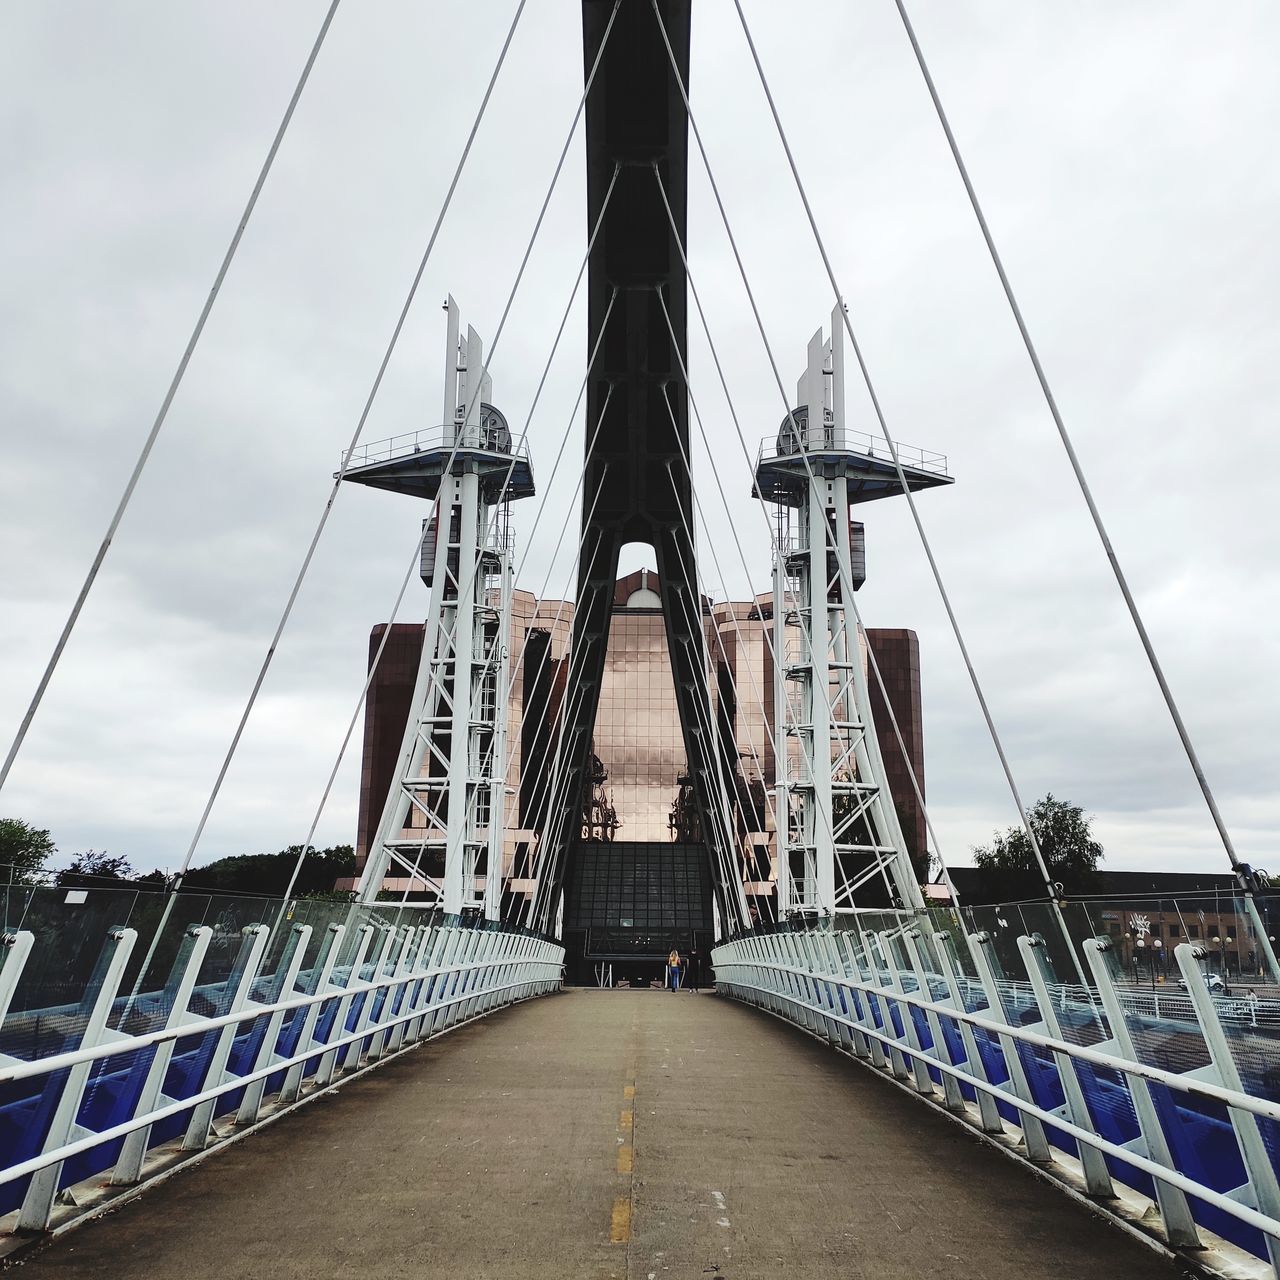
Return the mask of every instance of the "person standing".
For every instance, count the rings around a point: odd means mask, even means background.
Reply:
[[[681,958],[678,950],[673,948],[667,959],[667,985],[669,990],[674,992],[679,990],[680,980]]]
[[[695,945],[689,954],[687,968],[687,979],[688,987],[691,991],[696,992],[700,991],[701,971],[701,957]]]

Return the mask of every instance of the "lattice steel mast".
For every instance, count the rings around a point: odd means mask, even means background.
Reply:
[[[829,339],[819,330],[808,343],[806,368],[798,383],[797,408],[788,413],[775,440],[763,444],[756,469],[756,495],[777,505],[777,532],[774,568],[774,622],[776,737],[777,890],[779,918],[797,914],[829,916],[884,898],[911,909],[924,907],[918,881],[892,800],[874,726],[852,594],[865,579],[861,526],[850,521],[851,505],[902,492],[891,459],[876,457],[872,439],[846,430],[842,318],[836,309]],[[941,455],[920,453],[917,464],[902,468],[912,490],[949,482]]]
[[[439,902],[448,917],[475,910],[496,921],[500,915],[502,895],[506,705],[500,705],[499,692],[507,687],[512,576],[509,501],[533,494],[532,468],[522,450],[513,457],[511,434],[504,417],[492,404],[492,382],[485,368],[482,340],[470,326],[462,336],[458,305],[449,297],[442,427],[369,446],[344,477],[354,482],[438,500],[433,516],[424,523],[420,574],[432,590],[420,665],[392,785],[358,885],[360,901],[373,901],[393,864],[408,875],[410,892]]]

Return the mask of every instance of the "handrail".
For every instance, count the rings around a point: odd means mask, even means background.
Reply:
[[[883,439],[865,432],[845,428],[838,436],[833,432],[830,439],[816,440],[821,431],[820,427],[810,431],[802,426],[801,433],[804,438],[804,447],[782,447],[778,437],[767,437],[762,441],[757,457],[757,470],[761,464],[831,452],[854,453],[892,464],[894,457]],[[949,476],[947,454],[895,441],[898,455],[904,466],[942,476]]]
[[[789,1003],[818,1012],[821,1016],[841,1023],[861,1034],[871,1036],[885,1046],[935,1068],[1028,1114],[1069,1134],[1076,1139],[1211,1204],[1272,1237],[1280,1240],[1280,1220],[1265,1215],[1170,1168],[1076,1125],[1061,1114],[1048,1111],[1010,1091],[943,1061],[924,1050],[914,1048],[910,1044],[829,1010],[810,1005],[787,992],[769,991]],[[903,993],[882,987],[875,989],[877,996],[893,1001],[904,1000]],[[998,1030],[1002,1036],[1015,1029],[1005,1024],[981,1024]],[[935,1007],[936,1011],[951,1016],[960,1016],[959,1010]],[[761,966],[758,960],[744,963]],[[827,977],[809,973],[809,977]]]
[[[126,1035],[111,1041],[38,1059],[23,1060],[14,1065],[0,1065],[0,1085],[52,1073],[79,1064],[127,1054],[155,1045],[187,1038],[277,1012],[287,1012],[327,1001],[383,989],[453,973],[469,972],[509,965],[515,962],[549,964],[554,962],[533,957],[508,956],[435,968],[377,980],[357,979],[349,986],[335,987],[325,992],[308,994],[265,1004],[255,1003],[251,1006],[220,1015],[135,1035]],[[364,1032],[357,1038],[366,1038],[371,1032]]]
[[[0,1087],[34,1080],[41,1118],[0,1169],[0,1188],[31,1174],[20,1196],[16,1227],[29,1232],[48,1229],[65,1211],[55,1207],[67,1159],[101,1151],[77,1168],[73,1181],[110,1172],[110,1186],[134,1186],[159,1173],[146,1163],[157,1123],[178,1115],[187,1117],[183,1152],[207,1149],[219,1098],[243,1089],[235,1116],[238,1132],[264,1121],[263,1106],[276,1115],[405,1048],[516,1001],[557,991],[563,983],[564,951],[556,942],[529,934],[440,924],[380,926],[364,923],[348,936],[348,924],[331,920],[305,977],[300,965],[314,934],[311,923],[295,923],[264,973],[270,929],[259,922],[242,930],[240,955],[219,985],[226,1011],[209,1017],[193,1013],[190,1006],[214,931],[206,924],[185,929],[157,1014],[166,1024],[134,1035],[118,1030],[129,1010],[139,1008],[136,994],[121,1002],[120,985],[139,935],[128,926],[111,929],[63,1043],[78,1039],[78,1047],[26,1061],[0,1054]],[[5,1015],[32,952],[33,934],[19,930],[0,951],[0,1024],[24,1025],[24,1012]],[[124,1071],[143,1073],[97,1123],[82,1117],[98,1083]],[[179,1041],[198,1050],[198,1071],[182,1087],[193,1092],[166,1100],[162,1090]],[[255,999],[264,982],[277,999]],[[266,1080],[280,1080],[265,1099]],[[108,1144],[128,1138],[117,1153]],[[29,1105],[21,1093],[11,1105]],[[17,1202],[9,1191],[3,1208]],[[304,981],[315,990],[296,991]]]
[[[350,1033],[339,1039],[325,1042],[224,1083],[93,1134],[0,1171],[0,1186],[50,1165],[59,1163],[129,1133],[190,1110],[200,1104],[319,1057],[423,1016],[424,1009],[416,1009],[391,1020]],[[426,1012],[447,1008],[474,998],[479,994],[490,995],[529,985],[529,978],[480,991],[469,990],[430,1007]],[[400,985],[421,980],[428,975],[419,973],[406,975],[378,985]],[[202,1027],[191,1025],[182,1028],[179,1034],[184,1037],[201,1034]],[[256,1018],[270,1011],[264,1005],[240,1017]],[[347,993],[345,988],[329,993],[324,999],[340,998]],[[453,1023],[441,1031],[456,1029],[459,1023]],[[538,965],[552,963],[548,961],[535,961]]]
[[[836,983],[861,992],[960,1020],[995,1035],[1012,1037],[1034,1046],[1065,1054],[1104,1068],[1139,1077],[1194,1096],[1206,1098],[1280,1122],[1280,1104],[1203,1081],[1198,1081],[1165,1069],[1104,1053],[1095,1049],[1031,1031],[1016,1024],[995,1021],[949,1004],[924,999],[907,992],[845,976],[822,973],[776,962],[752,959],[714,963],[717,972],[740,965],[787,973],[806,978]],[[849,1021],[818,1006],[807,1006],[839,1021]],[[917,1051],[933,1066],[941,1065],[936,1058],[925,1051]],[[983,1085],[1009,1100],[1008,1095],[996,1086]],[[862,1024],[850,1021],[848,1025],[859,1031],[868,1031]],[[894,1041],[895,1046],[907,1051],[906,1045]]]
[[[470,424],[445,424],[412,432],[402,433],[380,440],[361,445],[351,451],[346,468],[348,472],[379,462],[384,462],[418,453],[464,449],[477,450],[527,461],[530,455],[527,440],[513,441],[505,428],[500,432],[474,422]]]
[[[1040,1167],[1057,1163],[1052,1146],[1076,1156],[1089,1195],[1114,1197],[1113,1179],[1148,1195],[1147,1185],[1108,1167],[1097,1153],[1154,1180],[1156,1207],[1169,1245],[1200,1248],[1200,1233],[1222,1230],[1221,1218],[1202,1223],[1196,1205],[1206,1205],[1262,1233],[1265,1249],[1251,1239],[1248,1252],[1271,1262],[1270,1276],[1280,1274],[1280,1180],[1261,1123],[1280,1123],[1280,1101],[1250,1093],[1221,1017],[1234,1011],[1211,996],[1199,966],[1201,952],[1185,942],[1173,951],[1187,991],[1175,998],[1177,1018],[1208,1054],[1208,1065],[1181,1072],[1139,1060],[1131,1028],[1136,1019],[1156,1020],[1134,1005],[1153,1007],[1147,992],[1122,989],[1107,961],[1109,939],[1089,939],[1083,945],[1096,986],[1054,985],[1047,953],[1038,934],[1020,937],[1017,947],[1030,983],[1000,977],[991,935],[977,931],[966,938],[976,977],[962,971],[952,934],[927,931],[919,917],[889,931],[815,929],[741,935],[713,951],[717,990],[761,1007],[885,1071],[923,1096],[935,1098],[986,1134],[1003,1133],[999,1104],[1023,1142],[1018,1154]],[[1067,1039],[1063,1018],[1069,1008],[1099,1030],[1101,1042],[1083,1045]],[[1248,1044],[1274,1044],[1273,1021],[1247,1009]],[[1155,1088],[1185,1100],[1166,1112],[1155,1105]],[[1224,1112],[1235,1151],[1217,1145]],[[1127,1097],[1126,1108],[1107,1098],[1110,1088]],[[1033,1026],[1021,1024],[1023,1006],[1032,1013]],[[1185,1125],[1181,1136],[1168,1125]]]

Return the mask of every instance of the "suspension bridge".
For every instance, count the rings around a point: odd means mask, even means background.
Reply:
[[[1141,991],[1084,904],[1065,901],[1041,848],[928,535],[928,494],[954,483],[947,457],[894,438],[822,235],[823,211],[804,184],[744,10],[733,3],[831,291],[831,310],[778,344],[763,322],[689,95],[690,0],[583,0],[583,90],[497,328],[486,342],[451,296],[444,309],[439,421],[375,442],[364,429],[526,7],[519,0],[423,256],[180,870],[162,895],[10,887],[0,966],[0,1252],[36,1273],[149,1275],[267,1268],[287,1275],[740,1276],[1204,1274],[1274,1277],[1280,1257],[1280,1008],[1213,989],[1202,945],[1172,947],[1179,989]],[[352,484],[421,506],[422,527],[287,890],[280,900],[229,899],[185,882],[334,504]],[[900,503],[918,537],[1031,850],[1043,894],[1011,908],[967,908],[951,883],[927,807],[917,735],[857,601],[866,573],[862,507]],[[1274,904],[1234,844],[1086,478],[902,0],[903,27],[1103,551],[1236,880],[1232,918],[1275,983]],[[367,801],[349,902],[297,898],[297,876],[397,631],[393,624],[415,576],[430,588],[430,606]],[[503,411],[501,345],[528,260],[580,126],[586,138],[586,246],[539,385],[523,416]],[[689,166],[705,171],[776,393],[765,439],[734,401],[688,257]],[[332,0],[169,389],[0,772],[8,779],[169,413],[339,7]],[[545,494],[570,452],[564,438],[546,473],[528,446],[529,425],[578,293],[585,287],[588,344],[577,404],[586,426],[571,509],[549,512]],[[610,798],[606,728],[621,741],[651,733],[679,756],[668,828],[632,841]],[[602,723],[616,648],[646,644],[673,695],[664,725]],[[558,599],[516,591],[528,541],[577,539],[574,575]],[[710,442],[687,358],[694,323],[713,357],[705,394],[724,393],[735,470]],[[724,563],[758,580],[737,530],[759,521],[773,550],[772,583],[742,607],[729,602]],[[644,975],[669,947],[694,951],[709,990],[651,987]],[[697,535],[712,495],[733,514],[731,546]],[[648,545],[657,568],[620,581],[623,547]],[[851,422],[847,392],[864,389],[871,419]],[[520,534],[512,503],[537,509]],[[694,478],[699,441],[710,473]]]

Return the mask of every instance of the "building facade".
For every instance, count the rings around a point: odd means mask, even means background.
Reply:
[[[583,864],[597,845],[698,847],[699,840],[656,571],[643,568],[616,581],[604,676],[592,743],[592,770],[583,807],[569,815],[557,801],[555,743],[574,691],[566,687],[574,612],[573,602],[514,592],[508,642],[511,658],[507,719],[506,808],[503,845],[508,894],[517,900],[532,893],[539,835],[555,822],[572,824]],[[741,875],[754,918],[773,919],[776,878],[776,827],[773,810],[775,724],[771,594],[745,602],[702,602],[709,682],[721,741],[732,755],[725,770],[733,779]],[[925,789],[919,651],[916,635],[905,629],[869,629],[866,635],[880,672],[870,678],[873,714],[894,804],[920,878],[927,875],[926,828],[911,776]],[[423,626],[395,623],[370,688],[365,717],[357,855],[361,869],[394,777],[423,643]],[[384,891],[411,896],[427,886],[395,871],[384,880]],[[570,868],[567,899],[578,900],[583,877]],[[889,720],[890,708],[911,758],[909,767]],[[382,624],[370,636],[370,662],[384,639]],[[423,865],[424,877],[441,869]],[[700,929],[691,925],[690,943]]]

